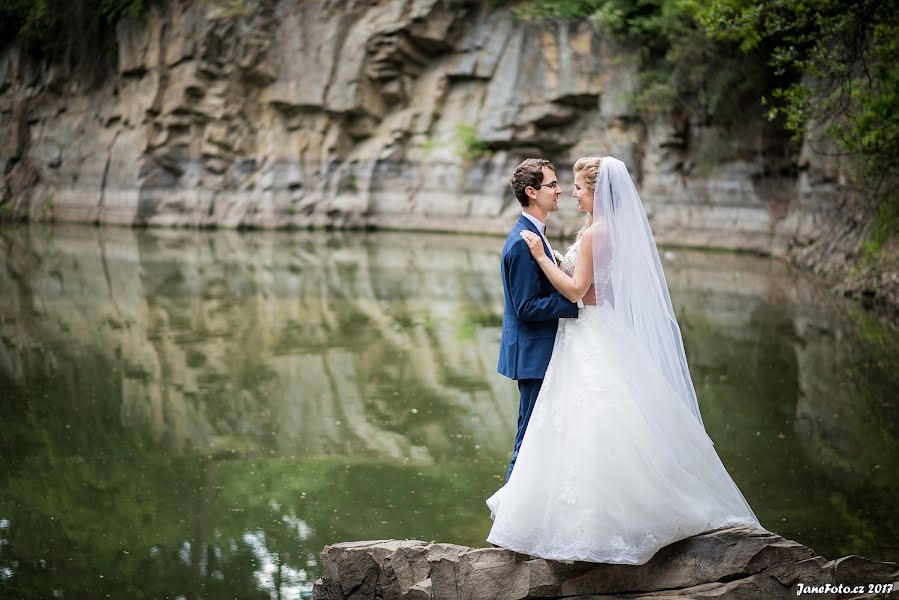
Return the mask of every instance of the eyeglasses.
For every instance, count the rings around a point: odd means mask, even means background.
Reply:
[[[557,181],[553,181],[548,183],[537,185],[539,186],[530,186],[536,188],[534,189],[539,189],[543,187],[548,187],[552,189],[556,189],[560,186],[559,185]]]

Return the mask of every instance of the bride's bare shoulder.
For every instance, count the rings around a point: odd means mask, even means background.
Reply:
[[[596,236],[603,236],[606,232],[606,226],[602,223],[595,223],[585,230],[583,232],[580,239],[582,248],[585,245],[592,246]]]

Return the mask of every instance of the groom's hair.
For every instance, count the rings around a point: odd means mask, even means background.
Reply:
[[[521,162],[516,168],[511,179],[511,185],[513,193],[523,208],[529,206],[529,199],[524,190],[529,186],[536,187],[543,183],[543,175],[542,168],[546,167],[554,171],[556,170],[552,163],[545,159],[529,158]]]

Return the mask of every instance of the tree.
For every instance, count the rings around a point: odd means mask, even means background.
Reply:
[[[853,159],[861,190],[871,198],[869,206],[877,212],[867,248],[877,250],[886,239],[896,234],[899,221],[899,195],[895,191],[899,173],[899,0],[861,0],[853,3],[834,0],[534,0],[519,12],[525,15],[562,18],[589,18],[623,41],[632,43],[643,56],[644,82],[638,109],[669,107],[707,116],[712,120],[727,120],[738,97],[752,94],[765,105],[768,118],[779,123],[797,139],[804,135],[810,122],[824,124],[843,152]]]

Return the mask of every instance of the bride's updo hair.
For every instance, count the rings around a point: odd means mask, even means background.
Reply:
[[[590,190],[595,192],[597,176],[602,161],[601,157],[580,157],[575,163],[573,169],[574,176],[583,171],[585,181]],[[592,214],[587,213],[584,224],[577,234],[578,240],[583,234],[592,224]]]
[[[597,176],[602,159],[599,157],[580,157],[575,163],[573,169],[574,175],[584,170],[584,177],[588,187],[593,190],[595,190]]]

